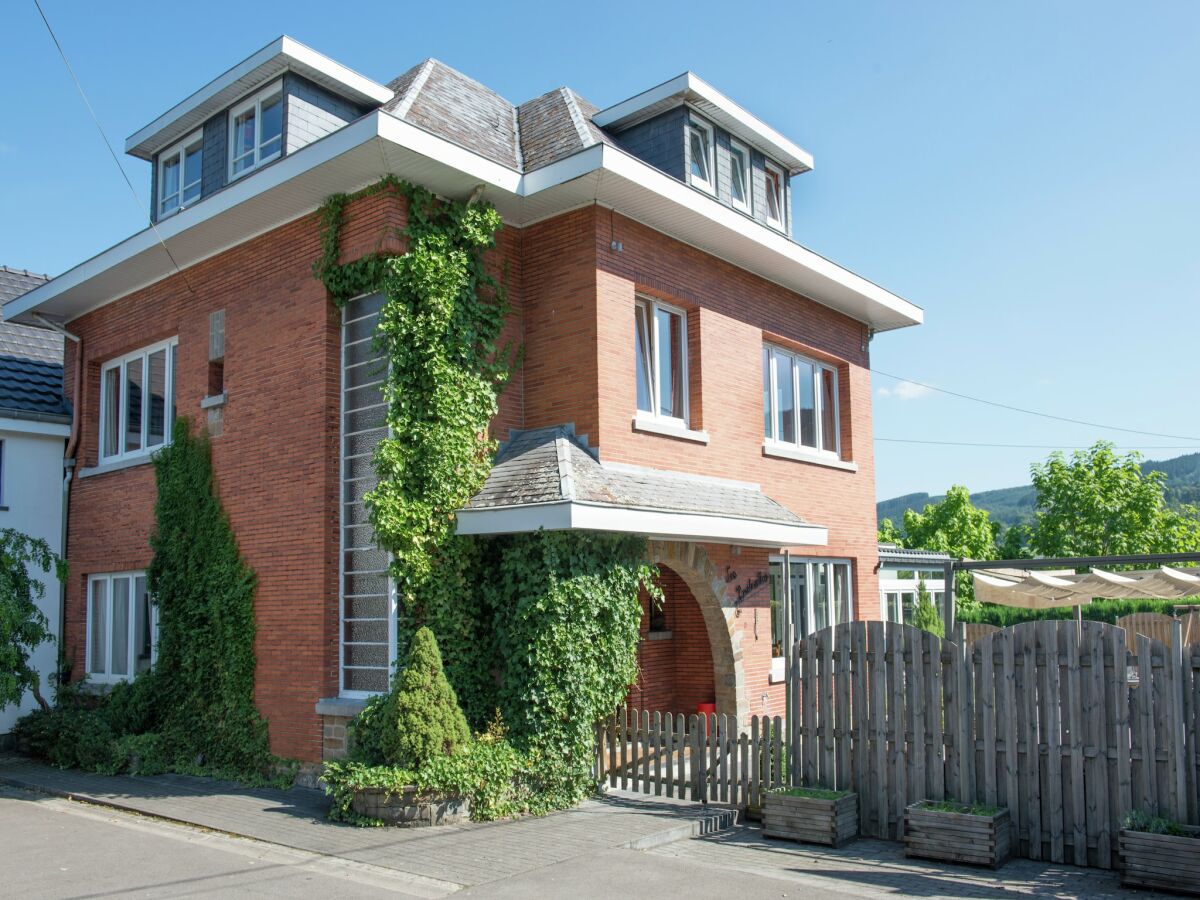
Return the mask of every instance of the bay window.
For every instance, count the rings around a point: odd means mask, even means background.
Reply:
[[[713,157],[714,142],[712,129],[706,124],[695,118],[689,118],[687,133],[690,183],[709,193],[715,193],[715,169]]]
[[[197,132],[159,156],[158,213],[160,218],[180,210],[201,196],[202,158],[202,132]]]
[[[229,141],[230,179],[236,178],[280,156],[282,152],[283,108],[283,96],[281,84],[276,83],[244,101],[230,111]]]
[[[100,424],[100,462],[113,462],[146,455],[169,442],[171,425],[174,415],[173,399],[176,338],[134,352],[104,365],[101,372]]]
[[[635,312],[637,406],[638,414],[671,421],[683,427],[687,427],[687,315],[684,311],[650,299],[641,298],[636,301]]]
[[[145,573],[140,571],[90,576],[88,580],[86,670],[90,679],[100,683],[127,680],[149,669],[155,661],[158,629],[157,612],[150,600]]]
[[[769,446],[808,450],[833,457],[840,455],[840,438],[837,375],[835,368],[777,347],[764,345],[763,354],[764,439]]]
[[[794,634],[797,639],[830,626],[853,621],[853,605],[851,581],[851,562],[847,560],[801,559],[792,558],[790,571],[792,608],[790,617]],[[773,663],[772,678],[781,679],[784,671],[782,666],[786,643],[784,612],[787,586],[784,581],[784,561],[782,557],[772,557],[770,564],[772,650]]]

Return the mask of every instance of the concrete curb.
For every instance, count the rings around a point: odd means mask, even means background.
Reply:
[[[729,829],[738,824],[739,816],[735,809],[729,808],[709,807],[707,812],[691,820],[655,833],[642,836],[619,846],[626,849],[648,850],[681,840],[718,833]]]

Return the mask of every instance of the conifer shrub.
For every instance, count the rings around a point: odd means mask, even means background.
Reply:
[[[945,625],[943,620],[940,616],[922,577],[918,582],[917,598],[914,611],[914,626],[942,637],[945,637]]]

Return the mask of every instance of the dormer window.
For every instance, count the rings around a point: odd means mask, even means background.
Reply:
[[[178,211],[201,197],[202,132],[197,132],[159,155],[158,214],[160,218]]]
[[[770,161],[766,161],[765,169],[766,218],[769,224],[781,230],[785,230],[784,207],[784,176],[782,170]]]
[[[750,172],[750,153],[746,146],[735,140],[731,139],[730,146],[730,187],[731,203],[734,208],[746,213],[751,213]]]
[[[236,178],[280,156],[282,152],[283,108],[282,84],[277,82],[234,107],[230,113],[230,180]]]
[[[690,118],[688,128],[689,170],[691,184],[709,193],[715,193],[715,183],[713,157],[713,138],[712,129],[704,123],[694,118]]]

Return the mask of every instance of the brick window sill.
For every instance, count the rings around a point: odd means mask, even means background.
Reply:
[[[648,433],[704,444],[708,444],[709,438],[707,432],[700,430],[693,430],[649,416],[640,414],[634,417],[632,424],[633,430]]]
[[[858,472],[858,463],[845,461],[829,455],[781,446],[775,444],[763,443],[762,452],[763,456],[792,460],[852,472]]]

